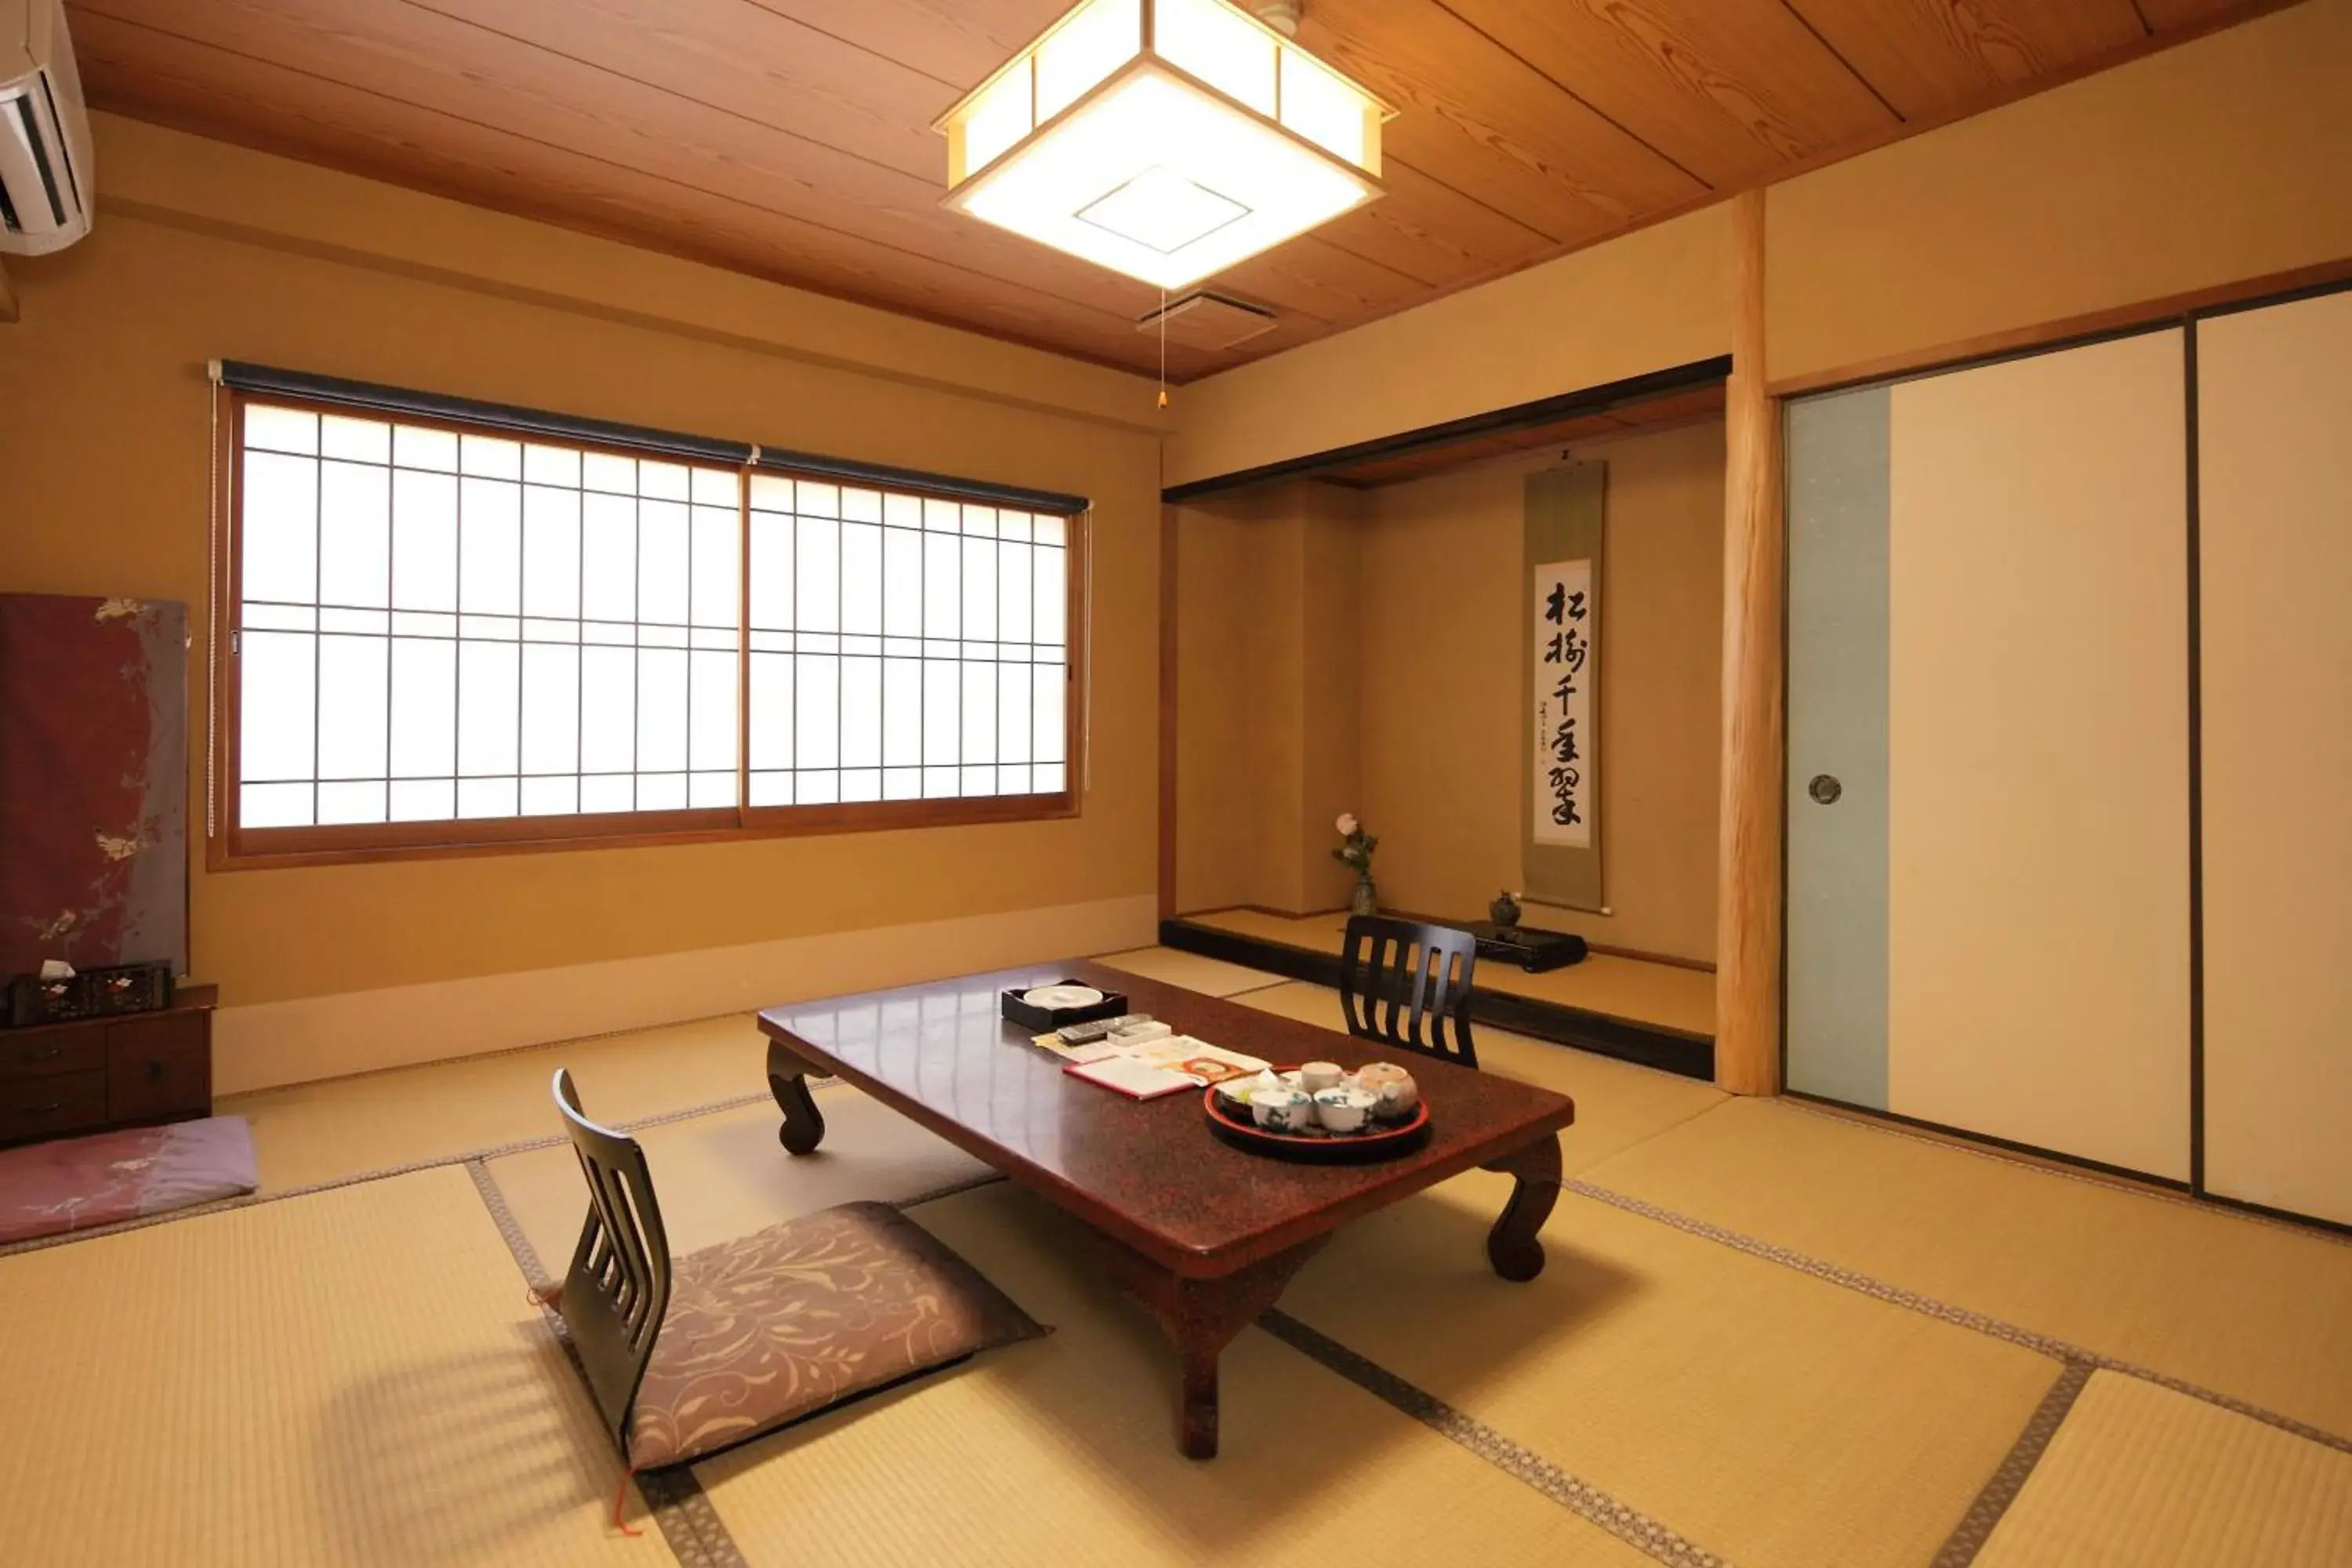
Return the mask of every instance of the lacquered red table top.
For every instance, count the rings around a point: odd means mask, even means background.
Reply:
[[[1535,1086],[1395,1049],[1085,961],[1065,961],[772,1008],[760,1014],[763,1032],[815,1069],[835,1074],[1180,1276],[1214,1277],[1241,1268],[1570,1125],[1575,1107],[1567,1097]],[[1072,978],[1128,995],[1130,1010],[1149,1014],[1199,1039],[1283,1064],[1322,1059],[1351,1068],[1379,1058],[1399,1062],[1414,1075],[1431,1111],[1432,1137],[1421,1150],[1391,1161],[1364,1165],[1309,1165],[1279,1161],[1226,1146],[1209,1131],[1200,1094],[1187,1091],[1140,1103],[1064,1072],[1062,1060],[1033,1045],[1028,1031],[1000,1017],[1000,992]]]

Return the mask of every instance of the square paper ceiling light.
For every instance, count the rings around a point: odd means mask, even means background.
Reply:
[[[949,190],[944,205],[1170,290],[1199,280],[1379,196],[1381,126],[1393,112],[1370,93],[1224,0],[1086,0],[936,122],[949,139]]]

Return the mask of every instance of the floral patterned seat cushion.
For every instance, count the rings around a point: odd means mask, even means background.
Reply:
[[[635,1468],[655,1468],[684,1462],[922,1371],[1047,1331],[958,1255],[888,1205],[856,1202],[794,1219],[676,1260],[670,1301],[633,1411],[627,1459]]]

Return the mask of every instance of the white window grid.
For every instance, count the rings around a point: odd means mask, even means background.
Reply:
[[[750,479],[748,805],[761,806],[1062,794],[1067,779],[1069,534],[1065,518],[882,489],[756,473]]]
[[[246,403],[238,509],[239,826],[250,828],[644,812],[736,805],[740,535],[740,471],[391,420]]]
[[[236,611],[240,828],[280,828],[1063,794],[1068,781],[1070,522],[1062,516],[252,400],[242,405]],[[748,766],[738,775],[738,723],[749,730]]]

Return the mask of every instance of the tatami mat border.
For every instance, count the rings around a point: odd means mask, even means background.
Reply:
[[[1512,1439],[1278,1309],[1269,1310],[1257,1319],[1257,1325],[1293,1348],[1503,1470],[1587,1521],[1671,1568],[1726,1568],[1725,1560],[1691,1543],[1666,1526],[1576,1478]]]
[[[688,1465],[660,1471],[636,1472],[632,1477],[668,1545],[683,1568],[749,1568],[747,1563]],[[563,1319],[549,1301],[554,1286],[482,1158],[470,1158],[463,1163],[526,1283],[533,1301],[587,1390],[586,1375]]]
[[[638,1473],[635,1481],[681,1568],[749,1568],[748,1563],[688,1465],[667,1470]]]
[[[1930,1568],[1969,1568],[2021,1489],[2095,1368],[2084,1362],[2069,1362],[2039,1405],[2014,1446],[1935,1558]]]
[[[1256,1322],[1275,1337],[1578,1514],[1672,1568],[1727,1568],[1723,1560],[1693,1545],[1665,1526],[1559,1469],[1524,1447],[1279,1310],[1267,1311]],[[484,1160],[468,1160],[467,1169],[530,1288],[536,1295],[551,1291],[556,1283],[524,1232]],[[1006,1180],[993,1172],[948,1184],[892,1203],[903,1210]],[[696,1482],[680,1505],[701,1509],[729,1553],[737,1549]],[[741,1562],[739,1556],[710,1559],[719,1564]],[[655,1477],[639,1475],[641,1490]],[[677,1542],[666,1518],[664,1534]],[[700,1568],[681,1551],[681,1562]],[[656,1504],[653,1491],[646,1489],[648,1504]]]
[[[0,1258],[249,1206],[289,1199],[438,1168],[552,1147],[565,1141],[562,1133],[554,1133],[347,1174],[277,1192],[256,1193],[0,1246]],[[619,1131],[635,1131],[719,1113],[772,1100],[771,1094],[762,1090],[614,1124]],[[838,1086],[839,1079],[809,1079],[810,1089],[819,1090]]]
[[[689,1465],[666,1470],[637,1473],[634,1479],[682,1568],[748,1568],[747,1563]],[[487,1163],[493,1154],[467,1158],[463,1163],[526,1283],[577,1372],[580,1364],[562,1320],[545,1300],[557,1285],[512,1211]],[[935,1201],[1005,1179],[992,1172],[948,1184],[896,1202],[900,1208]],[[562,1141],[560,1137],[543,1141],[541,1146]]]
[[[2056,1360],[2138,1378],[2345,1453],[2352,1453],[2352,1439],[2158,1371],[2106,1355],[1967,1308],[1962,1308],[1780,1246],[1577,1178],[1563,1183],[1562,1189],[1893,1304],[2037,1352]]]
[[[2109,1174],[2052,1159],[2036,1159],[2009,1152],[1958,1133],[1942,1134],[1793,1094],[1778,1097],[1776,1103],[1817,1118],[2089,1185],[2351,1247],[2352,1233],[2316,1223],[2305,1223],[2229,1203],[2214,1201],[2121,1174]]]
[[[2148,1367],[2129,1363],[1583,1180],[1570,1179],[1566,1191],[1886,1302],[2044,1354],[2061,1363],[2062,1371],[2010,1452],[1935,1559],[1935,1568],[1968,1568],[2023,1486],[2094,1370],[2132,1376],[2345,1453],[2352,1453],[2351,1439]],[[1262,1316],[1260,1328],[1670,1568],[1723,1568],[1723,1560],[1311,1327],[1276,1309]],[[257,1194],[0,1247],[0,1258],[451,1165],[465,1165],[529,1287],[542,1291],[553,1284],[487,1167],[490,1160],[559,1145],[564,1135],[551,1134],[352,1173],[278,1192]],[[746,1568],[746,1562],[688,1467],[636,1477],[638,1487],[673,1552],[687,1568]],[[1789,1099],[1782,1101],[1810,1115],[2089,1184],[2347,1245],[2352,1239],[2270,1216],[2206,1205],[2184,1195],[2053,1165]],[[636,1131],[730,1111],[770,1100],[762,1090],[614,1124],[621,1131]],[[1004,1179],[992,1172],[897,1201],[903,1209]],[[546,1312],[569,1356],[572,1352],[559,1316]],[[838,1088],[838,1080],[811,1080],[811,1089]],[[543,1045],[513,1047],[496,1056],[545,1048]],[[1294,983],[1278,979],[1257,991]]]
[[[1283,978],[1278,978],[1266,984],[1248,987],[1235,992],[1219,994],[1222,999],[1229,1000],[1301,983]]]

